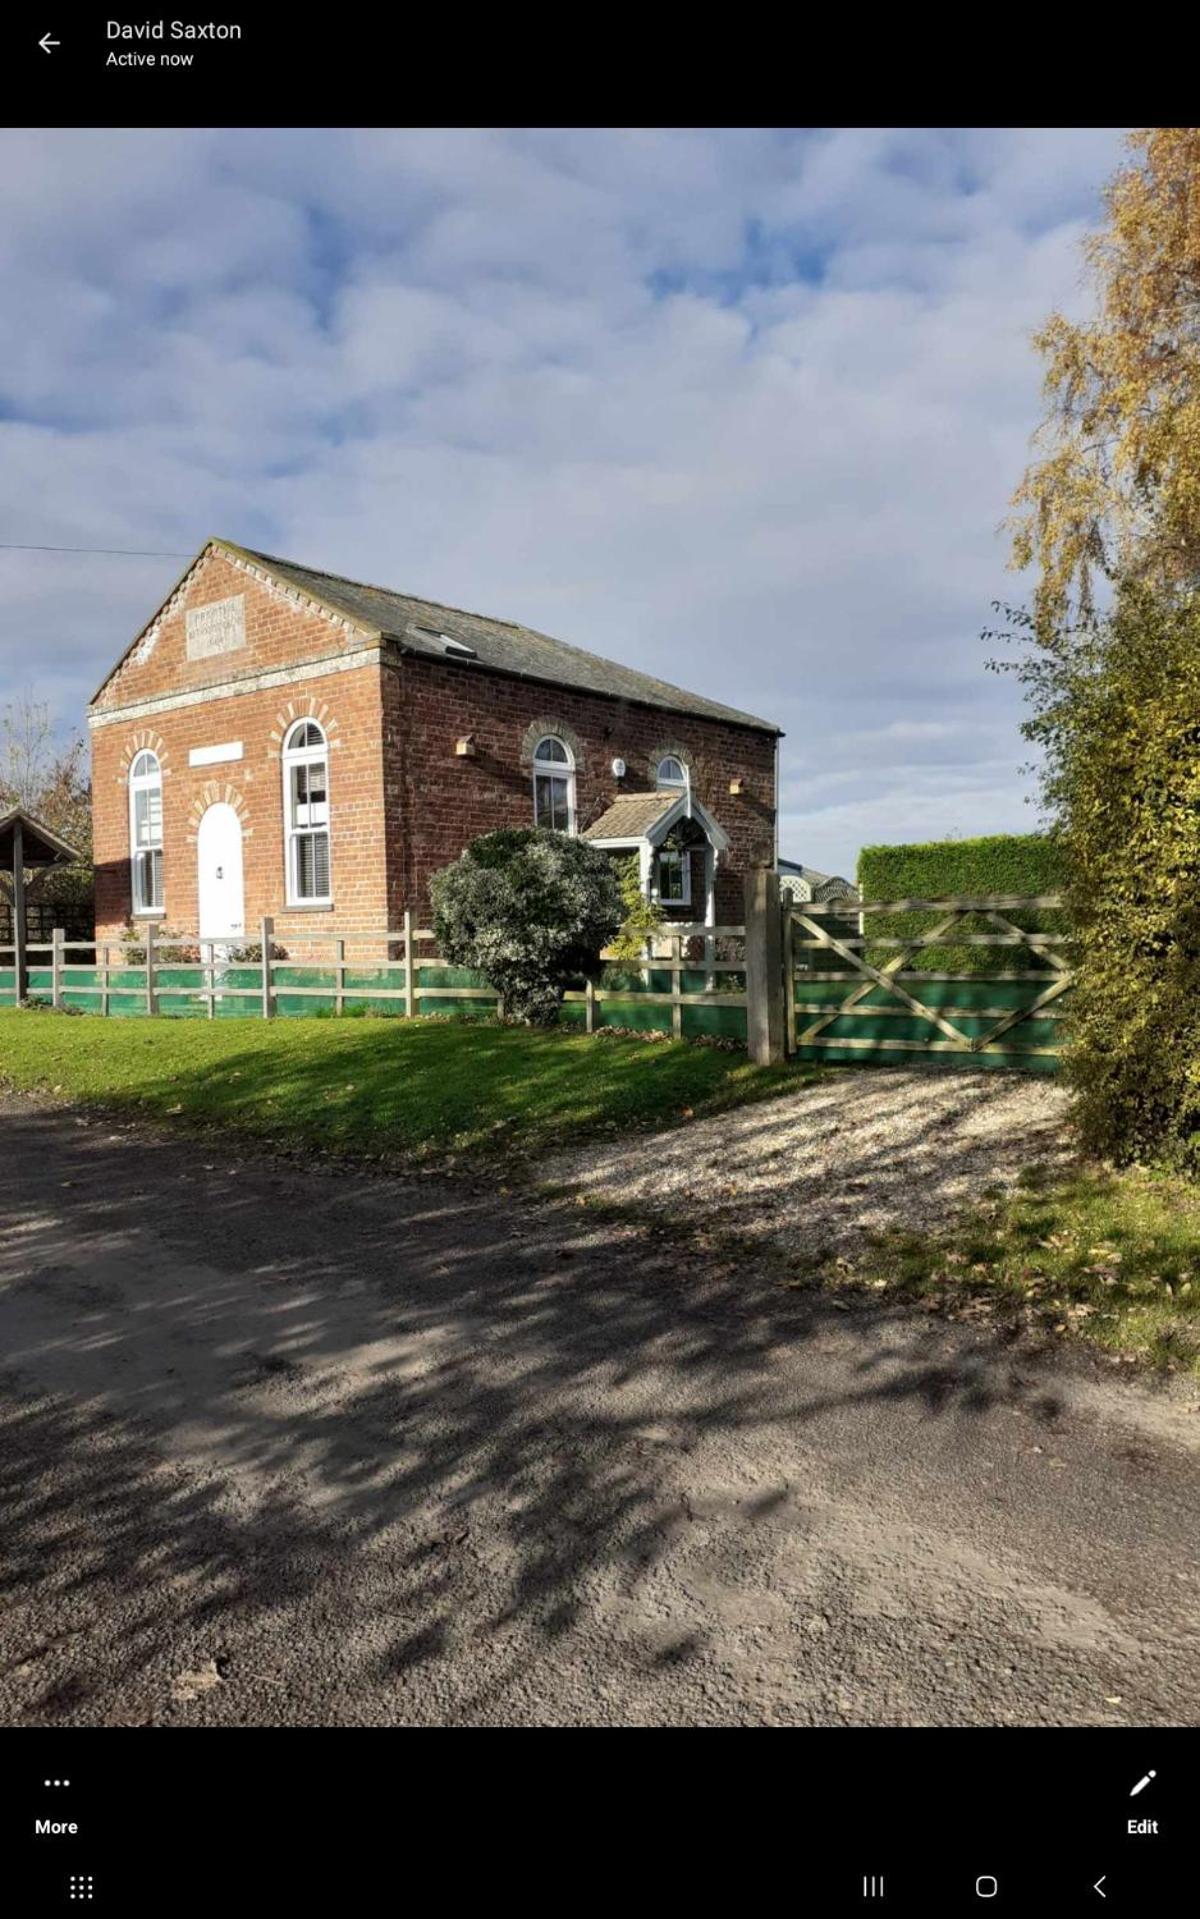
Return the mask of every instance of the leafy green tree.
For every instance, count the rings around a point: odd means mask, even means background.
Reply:
[[[1033,340],[1045,363],[1046,416],[1035,441],[1034,455],[1014,499],[1013,562],[1037,567],[1034,609],[1039,635],[1050,640],[1072,608],[1088,613],[1095,577],[1138,577],[1154,585],[1192,584],[1200,577],[1200,127],[1146,129],[1129,136],[1135,160],[1116,174],[1106,193],[1106,222],[1085,241],[1085,259],[1098,300],[1092,315],[1076,321],[1054,312]]]
[[[617,877],[608,855],[582,840],[546,828],[500,830],[476,839],[459,860],[433,877],[431,889],[439,951],[446,960],[478,970],[503,997],[508,1014],[529,1024],[552,1024],[556,1017],[564,986],[569,979],[598,971],[600,951],[622,923],[622,901]]]
[[[1015,637],[1024,643],[1015,665],[1032,707],[1024,731],[1043,750],[1043,788],[1062,856],[1065,892],[1075,933],[1077,980],[1071,999],[1067,1071],[1078,1092],[1076,1114],[1086,1148],[1117,1160],[1159,1157],[1200,1168],[1200,593],[1157,589],[1143,580],[1120,583],[1111,611],[1048,635],[1034,615],[1014,614]]]

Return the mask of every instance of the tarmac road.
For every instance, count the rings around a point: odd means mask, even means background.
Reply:
[[[1200,1717],[1200,1423],[1193,1398],[1156,1393],[1097,1362],[1036,1357],[984,1333],[791,1292],[753,1259],[698,1268],[661,1240],[476,1184],[333,1171],[140,1132],[21,1098],[0,1102],[0,1715],[9,1724],[739,1723],[1195,1724]]]

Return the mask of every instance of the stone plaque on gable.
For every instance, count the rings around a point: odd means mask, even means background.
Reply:
[[[230,653],[245,647],[245,595],[239,595],[186,611],[186,651],[188,660],[200,660]]]

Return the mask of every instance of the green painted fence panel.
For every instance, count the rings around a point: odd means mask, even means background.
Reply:
[[[799,1035],[821,1015],[807,1011],[796,1013],[797,1057],[831,1064],[960,1069],[1013,1068],[1051,1074],[1058,1070],[1059,1059],[1034,1049],[1062,1047],[1064,1020],[1031,1016],[1002,1036],[995,1051],[981,1052],[928,1050],[948,1037],[919,1015],[901,1011],[901,1002],[884,987],[872,987],[857,1003],[863,1009],[834,1019],[814,1041],[802,1042]],[[1045,974],[1029,981],[1005,977],[952,980],[928,978],[912,971],[896,977],[910,995],[933,1009],[947,1008],[946,1019],[970,1039],[983,1037],[1006,1011],[1030,1006],[1058,976],[1047,968]],[[798,1003],[838,1006],[845,1000],[851,981],[810,981],[801,970],[794,978],[794,998]],[[844,1040],[918,1042],[922,1050],[839,1045]],[[1053,1002],[1055,1012],[1066,1011],[1070,1002],[1069,990]],[[997,1009],[991,1016],[966,1010],[973,1007]],[[892,1009],[871,1018],[871,1008]]]
[[[276,1017],[330,1016],[336,1011],[336,970],[278,966],[273,967]],[[158,1017],[208,1019],[206,969],[198,965],[154,967]],[[346,1014],[404,1017],[404,999],[382,995],[404,994],[405,969],[346,968],[344,987],[367,996],[346,1000]],[[215,970],[213,1018],[262,1018],[260,965],[251,964]],[[147,1018],[144,969],[113,967],[109,974],[109,1017]],[[103,1013],[102,973],[97,969],[79,969],[63,977],[63,1003],[86,1013]],[[476,1019],[494,1016],[495,999],[450,999],[423,995],[418,987],[415,1011],[424,1016]],[[419,977],[422,986],[486,988],[485,980],[464,968],[423,966]],[[29,994],[49,1002],[53,994],[50,967],[29,967]],[[0,970],[0,998],[15,991],[12,967]],[[289,992],[288,987],[323,988],[322,994]],[[371,994],[370,988],[380,988],[379,998]]]
[[[1059,1069],[1059,1058],[1042,1054],[997,1051],[988,1053],[879,1050],[857,1047],[851,1049],[823,1046],[818,1042],[798,1045],[793,1057],[837,1067],[883,1067],[899,1070],[920,1070],[977,1071],[999,1068],[1054,1075]]]
[[[482,977],[466,968],[422,964],[414,1006],[418,1016],[478,1021],[494,1018],[496,1002]],[[596,1001],[596,1026],[672,1035],[672,1009],[669,1002],[645,999],[647,993],[670,993],[672,974],[652,968],[647,979],[624,974],[620,996]],[[337,969],[288,966],[284,961],[272,967],[275,1016],[283,1018],[336,1016]],[[344,990],[365,996],[345,1000],[345,1017],[404,1017],[405,968],[346,967]],[[206,968],[193,964],[154,967],[158,1017],[208,1019]],[[261,1019],[261,966],[249,964],[214,971],[214,1019]],[[685,1004],[680,1010],[684,1038],[716,1038],[746,1044],[746,1007]],[[147,1018],[145,970],[136,966],[109,970],[109,1017]],[[96,1016],[103,1012],[102,973],[91,968],[74,970],[63,979],[65,1005]],[[53,993],[49,966],[29,968],[29,993],[49,1001]],[[681,992],[703,994],[707,977],[702,966],[680,974]],[[444,998],[421,991],[422,987],[485,989],[488,998]],[[561,1023],[582,1030],[587,1008],[580,1000],[561,1007]],[[724,993],[745,990],[742,974],[717,974],[717,991]],[[13,991],[13,971],[0,968],[0,994]]]
[[[635,992],[595,1001],[595,1023],[597,1030],[606,1027],[642,1032],[655,1032],[670,1036],[672,1032],[672,1006],[661,1002],[647,1002]],[[744,1007],[685,1005],[680,1008],[683,1038],[706,1037],[728,1039],[744,1045],[746,1040],[746,1015]],[[563,1004],[559,1015],[563,1024],[582,1030],[586,1022],[586,1005],[580,1001]]]

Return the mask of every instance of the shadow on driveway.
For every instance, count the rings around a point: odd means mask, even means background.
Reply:
[[[1116,1618],[1146,1550],[1186,1566],[1197,1519],[1194,1476],[1156,1466],[1154,1491],[1114,1500],[1088,1430],[1062,1431],[1062,1396],[998,1346],[792,1292],[754,1259],[682,1265],[675,1247],[567,1205],[532,1208],[483,1181],[452,1187],[434,1177],[385,1178],[258,1160],[10,1100],[0,1107],[0,1335],[5,1365],[0,1457],[0,1709],[8,1721],[263,1722],[946,1719],[1104,1714],[1094,1672],[1131,1656],[1131,1628]],[[1029,1474],[1031,1456],[1075,1447],[1079,1471]],[[1168,1590],[1152,1632],[1173,1631],[1184,1585]],[[1010,1671],[1033,1643],[1037,1655],[1014,1692]],[[1185,1680],[1200,1698],[1194,1642]],[[1085,1679],[1078,1636],[1092,1634]]]

